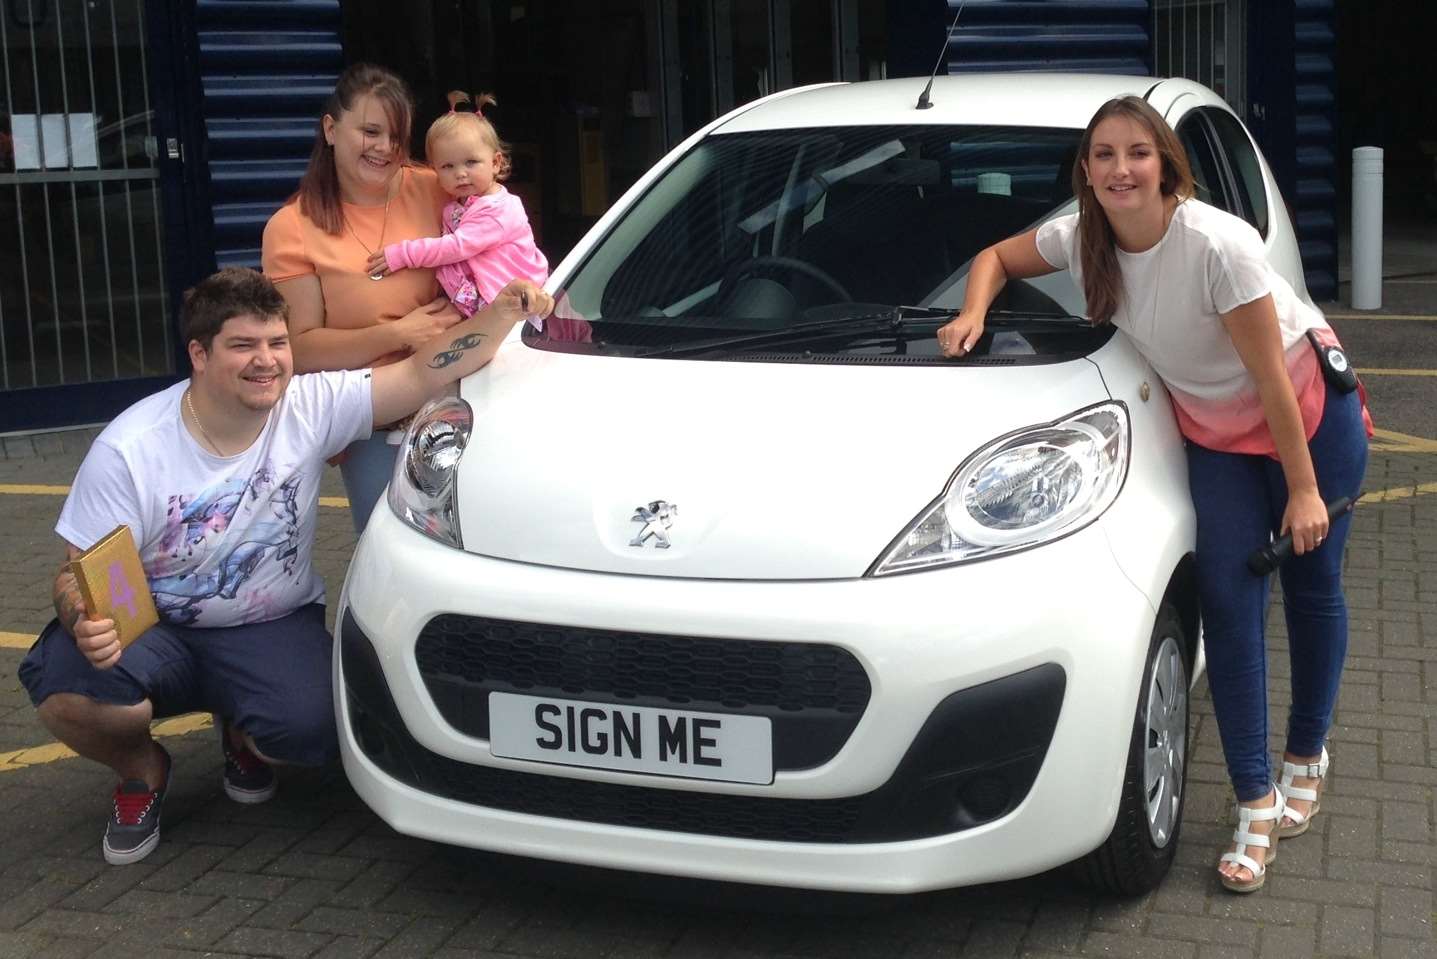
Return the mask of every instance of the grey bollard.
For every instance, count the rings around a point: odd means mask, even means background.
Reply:
[[[1353,150],[1351,261],[1351,304],[1354,309],[1369,310],[1380,309],[1382,302],[1383,158],[1383,149],[1375,147],[1358,147]]]

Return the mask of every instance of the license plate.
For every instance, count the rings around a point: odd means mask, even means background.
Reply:
[[[771,720],[765,717],[713,713],[578,701],[494,692],[489,695],[490,743],[494,756],[641,773],[767,785],[773,781]]]

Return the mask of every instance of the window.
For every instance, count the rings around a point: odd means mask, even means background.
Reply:
[[[1208,126],[1203,119],[1204,111],[1199,110],[1188,114],[1178,125],[1176,132],[1187,154],[1196,186],[1196,199],[1238,215],[1242,215],[1242,209],[1228,196],[1223,177],[1223,165],[1215,149]]]
[[[1203,111],[1211,122],[1223,152],[1227,159],[1235,181],[1244,201],[1244,209],[1241,214],[1266,239],[1268,228],[1268,210],[1266,186],[1260,162],[1249,137],[1239,122],[1230,114],[1223,110],[1211,109]]]
[[[651,343],[698,332],[779,328],[844,310],[852,314],[895,305],[958,307],[970,259],[986,246],[1040,223],[1071,202],[1071,171],[1079,130],[920,125],[822,128],[711,135],[676,163],[598,244],[565,286],[566,309],[592,323],[608,345]],[[1046,294],[1029,296],[1024,308],[1066,312]],[[1022,296],[1024,284],[1014,284],[1010,296]]]

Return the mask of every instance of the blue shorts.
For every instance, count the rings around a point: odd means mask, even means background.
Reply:
[[[20,665],[18,675],[36,706],[55,693],[75,693],[104,704],[131,705],[150,700],[156,719],[191,712],[213,712],[251,736],[263,754],[276,760],[303,765],[320,765],[338,757],[331,674],[332,640],[324,625],[324,605],[309,604],[284,617],[264,623],[222,628],[196,628],[159,624],[139,636],[109,669],[96,669],[79,651],[72,636],[54,620],[45,628]]]

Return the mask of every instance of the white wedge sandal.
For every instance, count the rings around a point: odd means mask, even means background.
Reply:
[[[1280,782],[1280,789],[1287,798],[1311,802],[1313,806],[1304,814],[1288,807],[1285,816],[1293,822],[1289,825],[1279,824],[1275,834],[1280,838],[1292,838],[1303,834],[1310,828],[1311,820],[1320,810],[1320,798],[1329,766],[1329,756],[1324,746],[1319,762],[1297,764],[1284,762]],[[1298,777],[1318,779],[1316,788],[1306,788],[1293,785],[1293,780]]]
[[[1238,824],[1232,838],[1237,848],[1220,856],[1220,863],[1232,862],[1251,871],[1252,879],[1244,881],[1218,873],[1223,887],[1236,893],[1250,893],[1262,888],[1265,882],[1267,867],[1275,860],[1278,835],[1275,827],[1270,834],[1253,833],[1249,828],[1253,822],[1279,821],[1287,810],[1281,789],[1274,786],[1274,804],[1268,807],[1249,807],[1238,804]],[[1246,854],[1248,846],[1267,849],[1264,861],[1260,863]]]

